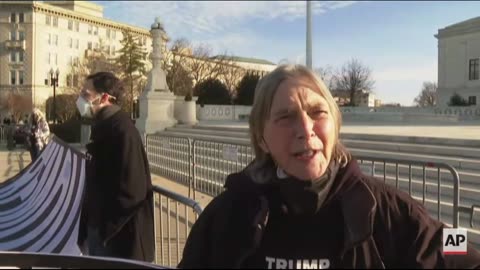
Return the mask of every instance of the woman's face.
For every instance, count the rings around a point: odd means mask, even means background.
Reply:
[[[292,78],[281,83],[274,96],[269,117],[266,121],[263,136],[264,141],[260,145],[263,150],[271,155],[278,166],[288,174],[302,180],[310,180],[318,178],[324,174],[330,162],[335,142],[335,124],[326,100],[317,92],[312,90],[315,86],[305,79],[301,78]]]

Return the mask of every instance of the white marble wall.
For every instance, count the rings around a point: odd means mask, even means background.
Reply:
[[[471,120],[480,121],[480,106],[454,107],[442,106],[444,107],[419,108],[421,107],[379,107],[375,108],[359,107],[339,107],[345,121],[378,122],[407,122],[411,121],[431,122],[454,122]],[[206,105],[203,107],[197,104],[197,116],[198,120],[248,120],[248,116],[251,110],[251,106],[223,105]]]
[[[202,107],[199,105],[197,105],[197,117],[200,121],[203,120],[248,120],[248,116],[251,110],[251,106],[233,105],[205,105]]]

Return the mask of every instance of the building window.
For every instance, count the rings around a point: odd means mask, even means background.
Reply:
[[[476,100],[476,96],[469,96],[468,99],[469,105],[477,105]]]
[[[94,47],[96,51],[99,51],[99,43],[95,43],[94,45],[96,45]]]
[[[21,41],[25,40],[25,32],[23,31],[19,31],[18,34],[18,39]]]
[[[99,30],[97,26],[95,26],[94,29],[94,35],[98,35],[98,30]]]
[[[111,55],[114,56],[115,56],[116,52],[116,50],[115,46],[112,46]]]
[[[46,80],[45,78],[44,83],[47,87],[49,84],[50,75],[48,71],[46,74]]]
[[[71,85],[72,81],[72,77],[70,74],[66,76],[66,85],[69,87],[73,86]]]
[[[11,13],[10,20],[11,23],[15,23],[16,21],[16,13]]]
[[[58,17],[53,17],[53,25],[54,27],[58,27]]]
[[[18,71],[18,77],[19,85],[23,85],[24,83],[24,71]]]
[[[74,21],[70,20],[68,22],[68,30],[73,30],[73,22]]]
[[[92,25],[89,25],[88,28],[88,34],[92,34],[92,29],[93,29]]]
[[[73,87],[77,87],[78,85],[78,75],[74,74],[76,75],[73,75]]]
[[[46,54],[46,60],[47,64],[51,64],[51,53],[47,53],[49,54]]]
[[[79,32],[80,24],[79,22],[75,22],[75,31],[78,32]]]
[[[87,44],[87,48],[88,50],[92,50],[93,49],[92,44],[92,42],[88,42]]]
[[[19,58],[18,56],[19,62],[24,62],[24,51],[20,51],[19,53],[18,51]]]
[[[106,29],[106,37],[109,38],[110,38],[111,34],[111,30],[110,29]]]
[[[51,16],[48,16],[47,14],[46,19],[46,25],[49,25],[50,27],[51,23]]]
[[[51,45],[51,36],[50,32],[47,36],[47,40],[49,45]]]
[[[11,85],[15,85],[16,83],[16,71],[12,70],[10,72],[11,81]]]
[[[10,40],[15,41],[16,39],[16,31],[11,31],[10,34]]]
[[[79,59],[78,57],[74,57],[72,56],[71,55],[70,62],[71,65],[76,67],[76,65],[77,67],[79,63]]]
[[[113,30],[112,35],[112,39],[116,39],[116,30]]]
[[[79,39],[76,39],[76,41],[75,48],[78,49],[79,49]]]
[[[10,62],[14,63],[15,61],[16,63],[16,52],[11,52],[10,55]]]
[[[24,23],[24,13],[19,13],[19,23]]]
[[[480,68],[479,70],[480,59],[470,59],[469,62],[469,80],[478,80],[479,78],[479,74]]]
[[[69,48],[73,48],[73,39],[71,38],[69,38]]]
[[[54,42],[55,46],[58,46],[58,35],[53,36],[55,37],[54,41],[56,42]]]

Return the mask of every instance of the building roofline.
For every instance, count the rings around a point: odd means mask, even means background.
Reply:
[[[437,34],[433,35],[438,39],[448,37],[456,36],[473,33],[478,32],[480,32],[480,17],[476,17],[474,18],[468,19],[439,29]]]
[[[217,55],[212,57],[210,57],[214,59],[217,58],[226,58],[226,59],[231,61],[249,63],[256,64],[275,65],[275,66],[277,65],[267,60],[255,58],[242,57],[238,56],[229,56],[221,55]]]
[[[51,5],[46,3],[34,2],[30,3],[32,7],[35,12],[41,12],[62,17],[69,18],[99,26],[111,28],[119,30],[127,30],[136,34],[150,37],[152,35],[148,29],[127,24],[118,22],[108,19],[80,13],[79,12]],[[166,35],[165,35],[164,39],[168,39]],[[12,3],[4,3],[5,5]],[[2,4],[0,1],[0,5]]]

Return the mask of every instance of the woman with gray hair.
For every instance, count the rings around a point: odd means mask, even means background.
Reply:
[[[255,160],[241,172],[229,175],[225,186],[226,190],[212,201],[201,215],[189,235],[179,267],[184,268],[287,268],[291,269],[356,268],[463,268],[480,267],[480,254],[469,245],[467,256],[446,256],[442,254],[442,231],[445,225],[431,218],[423,206],[407,194],[362,173],[357,163],[339,141],[341,114],[326,85],[312,72],[304,66],[282,65],[267,75],[258,83],[249,122],[252,146],[255,150]]]
[[[48,144],[50,136],[50,131],[49,126],[43,113],[38,109],[34,108],[31,115],[30,126],[30,133],[28,138],[29,142],[29,148],[32,162],[36,160],[43,148]]]

